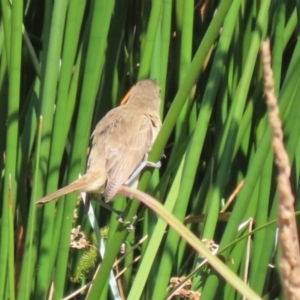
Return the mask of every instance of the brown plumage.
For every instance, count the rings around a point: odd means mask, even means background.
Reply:
[[[132,91],[126,104],[113,109],[104,116],[97,125],[92,135],[92,146],[87,165],[87,173],[77,180],[65,187],[60,189],[53,193],[40,199],[37,203],[42,204],[69,193],[74,192],[86,192],[98,195],[105,193],[105,201],[107,202],[115,196],[119,188],[127,181],[130,176],[141,164],[146,158],[156,138],[161,126],[161,122],[159,114],[160,104],[160,87],[154,80],[147,79],[139,81]],[[137,178],[128,184],[131,186],[136,184]]]

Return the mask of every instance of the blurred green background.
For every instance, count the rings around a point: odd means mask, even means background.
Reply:
[[[271,38],[273,70],[285,135],[285,142],[292,167],[291,183],[296,200],[296,209],[299,209],[300,127],[300,73],[299,17],[299,1],[268,0],[262,1],[236,0],[208,1],[176,0],[68,0],[28,0],[1,0],[0,21],[0,132],[1,170],[0,193],[0,299],[62,299],[70,295],[70,299],[165,299],[173,291],[170,282],[179,282],[181,277],[191,277],[192,283],[180,291],[181,295],[204,299],[243,299],[242,295],[234,289],[227,278],[222,278],[183,238],[137,201],[120,197],[111,204],[117,209],[125,210],[124,217],[129,220],[136,214],[135,230],[130,232],[107,210],[93,202],[95,214],[87,216],[78,194],[72,194],[41,207],[34,204],[39,198],[76,179],[85,171],[91,132],[108,110],[118,105],[125,94],[139,79],[155,78],[161,87],[163,127],[150,156],[151,162],[161,159],[162,169],[143,171],[139,187],[157,199],[182,222],[212,249],[216,250],[224,265],[249,285],[249,292],[270,299],[284,299],[279,280],[277,233],[276,226],[278,199],[276,184],[276,170],[271,145],[271,135],[264,98],[259,48],[262,40]],[[126,256],[113,268],[113,263],[123,255],[122,248]],[[229,200],[240,184],[236,197]],[[125,269],[118,279],[113,276]],[[255,219],[253,223],[244,223],[251,218]],[[249,238],[246,233],[255,229]],[[95,284],[87,286],[95,277]]]

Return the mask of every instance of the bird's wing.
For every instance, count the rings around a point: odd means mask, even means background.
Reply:
[[[106,161],[107,183],[105,191],[106,197],[106,201],[110,200],[138,166],[142,161],[146,153],[150,151],[153,139],[153,126],[148,115],[135,113],[131,118],[126,117],[117,122],[115,129],[116,134],[112,134],[106,145]]]

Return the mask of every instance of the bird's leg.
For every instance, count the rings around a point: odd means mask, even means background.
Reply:
[[[106,202],[102,200],[101,196],[96,196],[98,195],[93,194],[93,198],[103,207],[107,209],[112,212],[117,214],[117,221],[125,225],[129,225],[127,227],[128,232],[129,231],[134,229],[133,222],[128,221],[124,221],[123,216],[124,212],[115,209],[107,203]],[[133,217],[133,220],[137,219],[135,218],[137,217]]]
[[[148,159],[148,154],[146,153],[141,163],[134,171],[129,177],[124,184],[126,185],[130,184],[135,177],[143,170],[143,168],[147,167],[160,168],[161,166],[161,162],[159,161],[155,163],[153,162],[149,162]]]
[[[161,162],[159,161],[155,163],[153,162],[149,162],[148,159],[148,153],[146,153],[141,163],[140,164],[129,177],[125,182],[124,185],[128,185],[132,183],[135,179],[136,180],[137,175],[143,170],[143,168],[147,167],[160,168],[161,166]],[[137,218],[137,216],[135,216],[132,218],[132,222],[123,220],[123,213],[119,214],[117,220],[121,223],[126,224],[130,224],[126,227],[128,231],[132,231],[134,229],[134,225],[133,224]]]
[[[102,199],[100,195],[92,194],[92,195],[95,201],[96,201],[103,207],[107,209],[112,212],[117,214],[117,221],[121,223],[121,224],[128,225],[127,227],[126,227],[128,231],[130,231],[134,230],[134,224],[137,218],[135,215],[132,219],[132,221],[124,221],[123,216],[124,212],[115,209],[107,203],[104,201]],[[90,203],[89,199],[91,195],[91,194],[86,194],[85,209],[86,212],[88,212],[88,210]]]
[[[129,231],[129,232],[134,230],[135,228],[133,224],[134,224],[136,219],[137,219],[137,216],[135,216],[131,219],[134,221],[124,221],[124,220],[123,216],[124,212],[114,209],[114,208],[104,201],[99,197],[98,197],[94,199],[103,207],[107,209],[112,212],[117,214],[117,218],[116,218],[118,222],[122,224],[127,225],[126,229]]]
[[[101,195],[99,198],[97,195],[93,194],[93,198],[103,207],[114,213],[116,213],[118,215],[118,219],[122,219],[122,216],[123,212],[115,209],[110,205],[104,201],[102,200]]]
[[[122,220],[122,216],[123,212],[115,209],[111,206],[101,199],[102,200],[98,201],[101,206],[107,209],[112,212],[117,214],[119,219],[120,217]]]

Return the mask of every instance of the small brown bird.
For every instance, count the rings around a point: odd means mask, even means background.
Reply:
[[[132,187],[137,185],[140,171],[147,165],[159,168],[160,164],[147,163],[148,155],[161,127],[161,122],[159,113],[160,107],[160,87],[154,80],[147,79],[139,81],[133,89],[126,104],[120,106],[109,111],[100,121],[97,125],[92,135],[92,146],[87,165],[87,172],[82,177],[70,184],[40,199],[37,203],[41,204],[46,203],[66,194],[74,192],[87,192],[98,196],[104,193],[106,202],[110,201],[116,194],[119,188],[123,185],[128,185]]]

